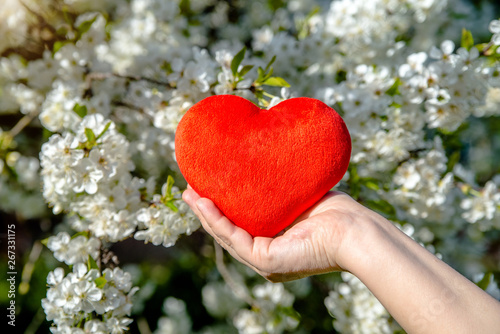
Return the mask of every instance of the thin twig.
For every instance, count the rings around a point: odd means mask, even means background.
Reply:
[[[125,79],[135,81],[144,81],[148,82],[162,86],[169,86],[170,88],[170,83],[161,81],[151,78],[144,77],[138,76],[134,76],[124,75],[114,74],[114,76]]]
[[[140,317],[137,321],[137,326],[140,334],[150,334],[152,333],[148,323],[146,319],[144,317]]]
[[[133,81],[144,81],[158,85],[171,87],[170,83],[161,81],[151,78],[138,76],[124,75],[113,73],[96,72],[92,72],[86,75],[86,88],[89,89],[93,80],[104,80],[109,78],[114,77],[120,78]]]
[[[31,320],[31,321],[28,326],[24,332],[24,334],[35,334],[38,330],[40,326],[45,320],[45,315],[44,311],[42,307],[40,307],[37,311],[36,313]]]
[[[24,266],[22,271],[22,275],[21,282],[19,288],[19,293],[23,295],[27,294],[30,288],[30,283],[33,272],[35,265],[39,258],[43,247],[40,241],[36,241],[33,245],[29,255],[28,262]]]
[[[8,133],[11,137],[12,138],[13,138],[19,134],[22,130],[32,122],[34,118],[36,118],[39,113],[39,111],[35,111],[28,114],[21,118],[16,124]]]
[[[256,303],[246,290],[246,289],[239,284],[233,279],[224,262],[223,255],[223,250],[221,246],[214,240],[215,258],[216,262],[216,266],[223,279],[235,295],[253,307],[256,307]]]

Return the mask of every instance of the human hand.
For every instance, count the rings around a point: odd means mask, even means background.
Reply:
[[[339,192],[330,192],[304,213],[290,226],[273,238],[253,237],[227,219],[209,199],[202,198],[193,190],[188,187],[182,196],[200,219],[203,226],[232,256],[272,282],[286,281],[337,270],[346,270],[358,277],[379,300],[402,327],[409,333],[497,333],[500,325],[500,303],[407,236],[386,219],[358,203],[346,194]]]
[[[263,237],[252,237],[249,233],[233,224],[228,218],[224,216],[211,200],[199,196],[192,188],[188,188],[183,194],[183,198],[199,218],[205,230],[214,237],[217,242],[239,261],[248,266],[267,279],[274,282],[293,280],[317,274],[341,270],[348,270],[344,265],[344,247],[349,247],[350,239],[353,230],[357,230],[358,225],[367,221],[370,211],[355,201],[349,196],[340,192],[329,192],[319,201],[295,220],[290,226],[273,238]]]

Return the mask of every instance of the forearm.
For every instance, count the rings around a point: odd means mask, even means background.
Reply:
[[[369,215],[370,221],[364,224],[364,230],[359,232],[355,242],[351,241],[349,246],[353,253],[345,267],[360,279],[374,294],[404,329],[410,333],[494,333],[500,331],[500,304],[474,284],[405,235],[385,219],[377,215]]]
[[[431,334],[436,333],[500,333],[500,303],[495,300],[443,262],[404,234],[383,217],[364,207],[343,193],[331,192],[304,214],[283,234],[275,238],[251,237],[247,232],[233,224],[207,199],[201,199],[194,191],[185,191],[183,196],[200,218],[204,227],[226,249],[241,262],[256,270],[259,274],[273,281],[283,281],[326,271],[347,270],[357,276],[374,294],[407,332]]]

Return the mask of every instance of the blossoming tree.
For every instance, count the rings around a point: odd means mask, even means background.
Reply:
[[[174,135],[179,120],[193,104],[213,94],[237,94],[267,109],[292,96],[309,96],[322,100],[339,111],[351,132],[353,148],[350,167],[338,188],[393,221],[398,227],[500,300],[500,237],[500,26],[498,5],[484,1],[479,5],[457,0],[220,1],[216,0],[42,0],[4,0],[0,5],[0,203],[2,221],[18,226],[18,297],[29,334],[48,327],[52,333],[269,333],[299,332],[394,333],[403,331],[363,284],[349,273],[324,275],[285,284],[270,284],[232,260],[198,228],[200,223],[179,196],[186,186],[175,160]],[[161,248],[161,261],[150,261],[155,247],[143,248],[142,241]]]

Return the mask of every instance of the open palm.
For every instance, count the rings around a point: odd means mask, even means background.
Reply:
[[[319,201],[295,220],[290,226],[273,238],[263,237],[252,237],[249,233],[233,224],[228,218],[224,216],[210,199],[201,198],[193,189],[189,188],[183,193],[183,198],[198,216],[205,230],[215,238],[217,242],[239,261],[250,267],[267,279],[274,282],[292,280],[316,274],[324,273],[343,269],[340,263],[340,249],[347,233],[362,212],[363,207],[346,194],[339,192],[329,192]]]

